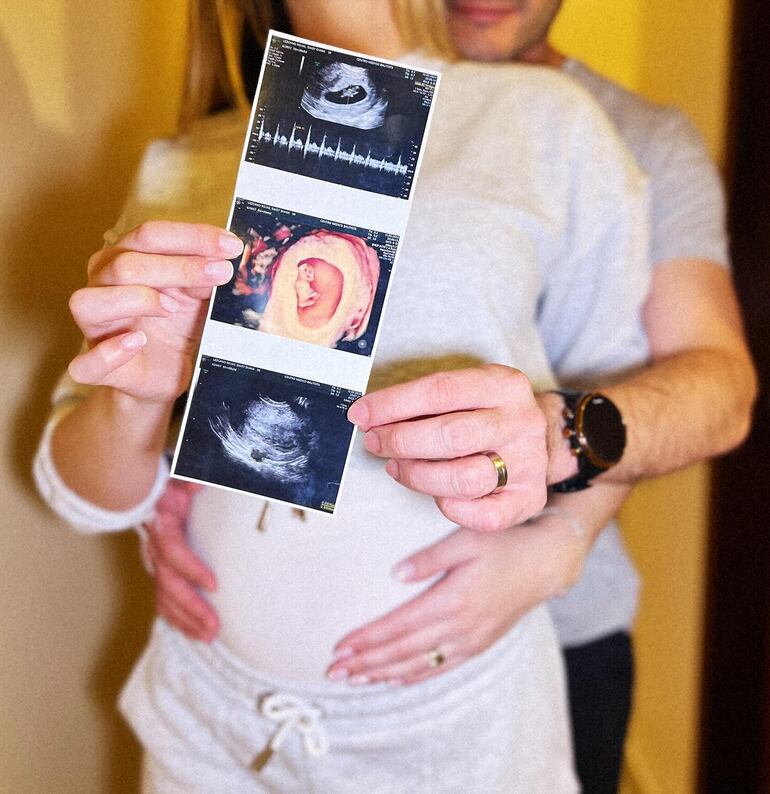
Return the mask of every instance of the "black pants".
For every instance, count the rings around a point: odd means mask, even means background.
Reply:
[[[625,737],[631,708],[633,680],[633,653],[630,635],[624,632],[619,632],[590,643],[564,649],[567,671],[570,709],[577,772],[584,794],[614,794],[618,789]]]

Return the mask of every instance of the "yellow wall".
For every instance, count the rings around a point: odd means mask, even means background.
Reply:
[[[113,708],[117,689],[141,645],[151,605],[132,537],[79,539],[45,511],[33,494],[28,471],[54,380],[79,343],[67,311],[67,295],[83,283],[87,256],[101,244],[101,231],[114,222],[145,139],[172,130],[179,93],[184,2],[125,0],[97,4],[87,0],[13,0],[0,4],[0,247],[3,257],[0,303],[3,328],[2,357],[0,491],[2,539],[0,546],[0,737],[0,791],[32,794],[136,791],[137,750]]]
[[[3,531],[0,630],[0,791],[65,793],[136,791],[136,746],[112,708],[118,687],[142,644],[151,605],[132,537],[77,539],[38,504],[27,473],[54,379],[78,343],[66,310],[66,297],[82,283],[85,261],[117,214],[138,154],[147,139],[172,130],[179,95],[184,1],[124,0],[98,4],[85,0],[31,0],[3,4],[0,13],[0,147],[4,185],[0,195],[0,249],[5,257],[0,302],[3,320],[1,420],[3,426],[0,486]],[[705,470],[697,469],[641,488],[626,515],[632,549],[647,583],[638,629],[640,689],[630,747],[637,788],[645,792],[691,791],[703,573]],[[650,96],[683,105],[700,126],[715,153],[722,144],[729,2],[682,0],[567,0],[556,38],[564,48]]]
[[[637,655],[637,684],[635,708],[628,742],[624,791],[648,794],[684,794],[695,790],[697,765],[697,741],[708,517],[707,506],[709,479],[707,466],[700,466],[639,486],[623,512],[624,534],[644,581],[641,607],[635,631]],[[681,107],[700,129],[714,158],[723,161],[728,89],[731,2],[725,0],[567,0],[554,33],[554,44],[650,99]]]

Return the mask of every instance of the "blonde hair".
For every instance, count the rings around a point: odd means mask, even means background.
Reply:
[[[234,108],[248,115],[250,104],[242,72],[243,38],[246,27],[259,47],[263,48],[270,28],[287,22],[282,0],[189,0],[187,66],[179,122],[180,129],[184,130],[195,120],[217,110]],[[447,28],[443,0],[392,0],[395,22],[407,48],[420,48],[430,54],[451,58],[455,56]]]

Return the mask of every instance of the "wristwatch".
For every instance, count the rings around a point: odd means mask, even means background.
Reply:
[[[578,468],[577,474],[550,487],[553,491],[562,493],[580,491],[590,486],[590,480],[620,462],[626,443],[626,428],[620,411],[610,399],[600,393],[569,390],[555,391],[563,397],[565,405],[563,416],[565,423],[563,434],[569,442],[572,454],[577,458]]]

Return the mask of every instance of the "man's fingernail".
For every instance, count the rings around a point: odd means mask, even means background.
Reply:
[[[353,655],[354,652],[352,648],[348,646],[343,646],[335,651],[334,655],[334,659],[337,660],[348,658]]]
[[[147,337],[143,331],[135,331],[121,338],[119,343],[121,348],[128,350],[134,350],[142,348],[147,342]]]
[[[395,460],[391,459],[386,465],[386,472],[394,479],[398,480],[399,476],[399,465]]]
[[[344,668],[336,668],[327,673],[327,678],[334,681],[342,681],[347,679],[348,675],[348,671]]]
[[[223,233],[220,237],[220,250],[229,258],[233,258],[242,253],[244,245],[243,241],[236,235],[231,233]]]
[[[364,442],[366,449],[375,454],[379,453],[382,446],[380,438],[376,431],[368,431],[364,437]]]
[[[172,312],[176,312],[179,307],[179,303],[175,299],[170,296],[166,295],[165,293],[161,293],[159,297],[159,301],[162,307],[167,311]]]
[[[393,687],[398,687],[403,685],[403,679],[397,678],[392,678],[387,681],[388,685],[389,685]]]
[[[359,674],[350,678],[348,682],[351,685],[356,686],[365,684],[369,683],[370,680],[367,675]]]
[[[218,282],[223,283],[229,280],[233,271],[231,263],[227,261],[208,261],[204,266],[204,271],[207,276]]]
[[[410,581],[416,575],[416,569],[413,563],[406,561],[398,564],[392,571],[393,576],[398,580],[404,582]]]
[[[347,413],[348,419],[354,424],[362,428],[368,426],[369,416],[368,408],[365,402],[359,399],[350,406]]]

